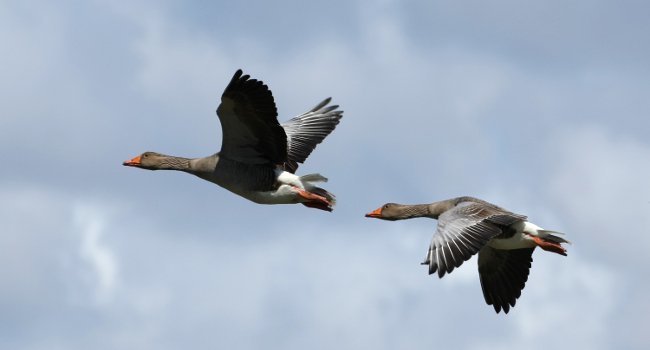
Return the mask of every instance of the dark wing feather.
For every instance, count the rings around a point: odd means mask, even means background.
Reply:
[[[288,147],[287,161],[284,165],[284,169],[294,174],[298,167],[298,163],[303,163],[319,143],[333,131],[342,117],[343,111],[337,110],[338,105],[327,106],[332,98],[327,98],[309,111],[295,117],[281,125],[284,129],[287,135]]]
[[[439,216],[437,229],[432,239],[426,259],[422,264],[429,266],[429,275],[437,272],[440,279],[447,273],[452,272],[454,268],[459,267],[462,263],[481,250],[490,240],[503,232],[504,227],[503,223],[520,221],[522,216],[509,212],[483,201],[477,202],[472,198],[458,203],[454,208],[446,211]]]
[[[284,130],[277,121],[277,111],[271,91],[262,81],[251,79],[249,75],[243,75],[242,71],[238,70],[222,94],[221,103],[217,110],[218,115],[221,123],[223,136],[220,155],[241,162],[251,164],[281,164],[287,161],[287,138]]]
[[[517,298],[519,298],[527,280],[532,261],[532,254],[535,248],[527,248],[511,250],[499,250],[486,246],[479,252],[478,261],[478,266],[481,286],[485,300],[488,305],[492,305],[498,314],[502,309],[507,314],[511,306],[514,308]]]

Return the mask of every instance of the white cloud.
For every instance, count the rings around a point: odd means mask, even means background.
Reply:
[[[94,271],[95,275],[93,279],[95,282],[95,299],[101,304],[107,303],[112,299],[118,280],[118,271],[116,259],[110,247],[106,246],[101,239],[104,232],[104,225],[102,215],[97,209],[91,208],[88,204],[80,205],[73,209],[74,220],[81,234],[80,251],[81,258],[89,264]]]
[[[353,225],[349,223],[303,229],[309,223],[298,220],[286,229],[270,227],[263,238],[237,241],[189,220],[183,231],[169,231],[152,217],[133,217],[130,210],[114,211],[115,206],[76,200],[42,191],[38,198],[24,201],[24,207],[34,208],[36,203],[57,203],[59,214],[38,220],[70,227],[76,231],[64,245],[53,245],[49,254],[67,253],[70,263],[51,265],[51,276],[66,276],[66,284],[49,286],[48,294],[57,296],[51,302],[76,299],[66,307],[66,313],[79,315],[91,309],[96,318],[107,320],[104,324],[80,326],[92,335],[84,338],[80,346],[97,341],[93,334],[103,334],[111,339],[107,346],[133,346],[171,348],[178,341],[193,345],[254,348],[261,346],[289,348],[357,348],[364,345],[384,349],[405,344],[418,348],[451,343],[440,336],[422,337],[423,332],[450,334],[472,314],[476,322],[489,322],[494,317],[509,330],[518,330],[501,343],[481,331],[453,341],[458,346],[470,347],[486,342],[500,348],[550,346],[559,339],[566,345],[588,336],[597,348],[612,309],[621,303],[620,279],[607,266],[583,260],[581,255],[571,253],[567,258],[536,252],[530,279],[517,305],[508,316],[496,315],[483,301],[473,259],[442,280],[427,275],[426,269],[418,264],[426,250],[435,221],[430,220],[390,223],[367,220]],[[557,327],[568,319],[577,326],[570,330]],[[24,222],[26,214],[16,212],[11,222]],[[4,198],[30,198],[25,191],[16,191],[17,195]],[[222,218],[222,228],[231,227],[231,220]],[[94,273],[91,284],[87,284],[87,271]],[[27,246],[28,256],[36,256],[32,246]],[[57,341],[67,344],[71,341],[58,336]],[[5,281],[15,281],[15,277],[5,274]],[[69,286],[78,287],[71,295]],[[119,255],[119,275],[116,260]],[[486,332],[496,331],[488,326]]]
[[[513,348],[601,346],[648,316],[611,320],[612,309],[648,308],[642,292],[629,293],[620,285],[648,289],[632,267],[645,271],[648,265],[643,249],[649,243],[641,228],[649,225],[646,209],[649,149],[645,141],[630,135],[630,126],[603,121],[602,115],[619,110],[618,96],[635,96],[620,118],[646,114],[642,78],[620,75],[576,82],[575,77],[528,70],[518,55],[477,46],[425,44],[406,31],[401,4],[387,2],[370,10],[361,2],[355,23],[343,24],[349,37],[326,36],[298,47],[286,39],[289,52],[248,36],[236,45],[185,26],[172,10],[146,2],[124,4],[96,2],[101,11],[82,14],[104,16],[95,33],[111,32],[111,23],[130,28],[127,35],[111,36],[119,56],[106,49],[118,79],[73,65],[96,58],[68,40],[79,30],[75,8],[21,8],[35,24],[14,18],[16,7],[2,3],[2,35],[10,49],[25,53],[26,60],[7,55],[0,58],[8,76],[1,82],[17,96],[4,101],[13,114],[3,148],[13,150],[13,142],[27,143],[38,155],[22,152],[10,163],[11,182],[0,186],[1,245],[0,268],[1,322],[22,331],[10,333],[13,344],[67,348],[168,348],[191,347],[243,348],[427,348],[448,346]],[[234,69],[240,67],[271,85],[283,120],[331,94],[347,113],[341,125],[300,171],[319,171],[331,178],[328,185],[341,199],[337,211],[328,215],[303,208],[258,207],[185,175],[137,174],[118,168],[125,148],[159,145],[189,154],[215,151],[220,133],[214,110],[220,93]],[[564,231],[573,242],[567,259],[537,251],[528,285],[510,315],[497,315],[483,302],[474,259],[440,281],[420,266],[436,224],[431,220],[394,223],[368,221],[361,215],[386,201],[429,201],[459,194],[477,194],[531,216],[539,225]],[[593,112],[599,116],[590,130],[578,127]],[[48,123],[52,104],[66,113]],[[603,100],[610,86],[616,85],[616,96]],[[621,236],[636,238],[636,245],[618,241]],[[581,67],[579,75],[593,76],[590,67]],[[612,211],[622,220],[613,221],[606,216]],[[591,85],[608,86],[600,90],[583,89]],[[521,133],[529,127],[540,135]],[[629,345],[645,341],[638,335]]]

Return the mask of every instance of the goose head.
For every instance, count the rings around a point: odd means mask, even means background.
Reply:
[[[135,157],[130,160],[123,162],[123,166],[128,166],[151,170],[168,169],[176,169],[178,164],[176,164],[175,157],[172,157],[154,152],[145,152]]]
[[[404,214],[404,206],[400,204],[394,203],[387,203],[372,212],[366,214],[365,217],[375,218],[379,219],[392,221],[399,220],[406,218]]]

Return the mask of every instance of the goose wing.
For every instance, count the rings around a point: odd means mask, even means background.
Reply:
[[[220,155],[237,161],[249,164],[284,164],[287,160],[287,138],[284,128],[278,123],[276,106],[271,91],[262,81],[251,79],[249,75],[243,75],[242,70],[237,70],[222,94],[221,103],[216,111],[222,127],[222,144]]]
[[[492,305],[498,314],[502,308],[505,313],[508,313],[510,307],[515,305],[517,298],[519,298],[527,280],[532,262],[532,254],[535,248],[528,248],[509,250],[500,250],[492,248],[488,246],[484,246],[480,251],[478,257],[478,266],[481,286],[485,300],[488,305]]]
[[[310,110],[281,124],[287,136],[288,145],[287,160],[284,166],[285,170],[294,173],[298,167],[298,163],[303,163],[315,148],[319,144],[332,132],[339,123],[342,116],[343,111],[337,109],[339,105],[329,105],[331,98],[327,98]]]
[[[508,226],[519,220],[526,220],[525,216],[515,214],[486,202],[470,200],[458,202],[455,207],[440,214],[436,231],[431,241],[426,260],[421,264],[429,266],[429,275],[437,272],[440,278],[449,273],[479,251],[494,237],[502,233],[504,226]]]

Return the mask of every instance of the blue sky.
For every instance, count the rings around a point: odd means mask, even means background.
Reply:
[[[640,1],[550,1],[525,5],[515,1],[333,1],[326,3],[248,1],[224,3],[189,1],[9,1],[0,1],[0,105],[0,141],[4,166],[0,179],[0,349],[175,349],[179,348],[296,349],[427,349],[453,346],[460,349],[643,348],[650,346],[649,258],[650,196],[650,76],[649,5]],[[214,112],[226,84],[237,68],[269,84],[283,122],[329,96],[346,112],[340,125],[300,168],[298,173],[322,172],[339,201],[333,214],[295,206],[258,206],[207,182],[179,173],[142,171],[121,166],[121,162],[147,150],[190,157],[208,156],[220,148],[221,130]],[[574,243],[565,257],[538,251],[523,295],[509,315],[497,314],[483,301],[474,258],[440,281],[420,266],[435,228],[435,221],[380,222],[362,216],[385,202],[423,203],[463,195],[475,195],[527,216],[542,227],[565,232]]]

